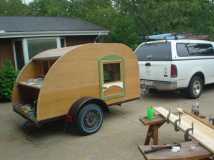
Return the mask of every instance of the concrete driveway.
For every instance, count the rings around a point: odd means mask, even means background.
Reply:
[[[63,125],[61,122],[53,123],[46,125],[41,128],[27,129],[23,128],[22,125],[25,121],[19,116],[12,111],[10,103],[6,103],[0,104],[0,159],[7,160],[39,160],[107,160],[141,160],[143,159],[136,146],[143,143],[145,138],[146,128],[137,120],[140,116],[145,115],[146,106],[156,106],[156,105],[174,109],[181,107],[189,110],[194,100],[187,99],[183,97],[180,94],[172,92],[162,92],[160,93],[152,94],[144,96],[139,100],[124,104],[121,107],[117,106],[113,106],[108,114],[106,114],[103,126],[99,132],[93,135],[81,137],[75,131],[70,134],[63,132]],[[205,90],[200,99],[201,112],[207,115],[214,114],[214,86],[208,86]],[[183,141],[183,134],[174,132],[173,127],[166,124],[161,128],[160,133],[161,143],[166,143],[179,142]]]

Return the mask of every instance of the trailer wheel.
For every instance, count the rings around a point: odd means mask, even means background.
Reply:
[[[77,121],[77,126],[81,134],[87,135],[92,134],[96,132],[101,128],[103,121],[103,112],[100,106],[94,103],[90,103],[85,105],[81,109],[78,114]]]

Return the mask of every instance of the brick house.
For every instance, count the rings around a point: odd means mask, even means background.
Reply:
[[[11,60],[17,69],[21,69],[24,64],[28,63],[31,58],[38,53],[44,50],[54,48],[58,48],[80,44],[86,43],[95,42],[98,36],[104,36],[108,35],[109,31],[101,27],[91,23],[76,18],[64,17],[45,17],[23,16],[0,16],[0,68],[6,59]]]

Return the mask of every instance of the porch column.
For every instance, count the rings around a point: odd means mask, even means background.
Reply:
[[[27,39],[24,38],[22,41],[23,53],[24,58],[24,62],[26,65],[29,61],[29,58],[28,45]]]
[[[16,41],[12,40],[12,45],[13,51],[13,55],[15,67],[16,70],[18,70],[17,59],[17,57],[15,47],[15,42]]]

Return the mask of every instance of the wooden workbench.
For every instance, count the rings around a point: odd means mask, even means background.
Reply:
[[[151,149],[152,145],[139,145],[138,148],[146,160],[208,160],[211,155],[211,153],[209,152],[203,147],[199,144],[194,142],[184,142],[182,143],[181,144],[181,150],[178,152],[172,152],[171,149],[165,149],[151,153],[149,153],[145,154],[144,152]]]
[[[172,152],[171,149],[165,149],[157,151],[150,153],[144,153],[150,150],[151,150],[152,146],[158,147],[162,145],[158,145],[159,143],[159,128],[166,122],[166,118],[158,114],[151,120],[149,120],[145,117],[141,117],[140,120],[144,126],[148,126],[148,128],[144,145],[139,145],[138,148],[146,160],[194,160],[204,160],[208,159],[213,155],[207,149],[202,146],[197,142],[193,141],[189,142],[184,142],[180,144],[182,149],[178,152]],[[151,141],[152,139],[153,141],[153,145],[149,145]]]

